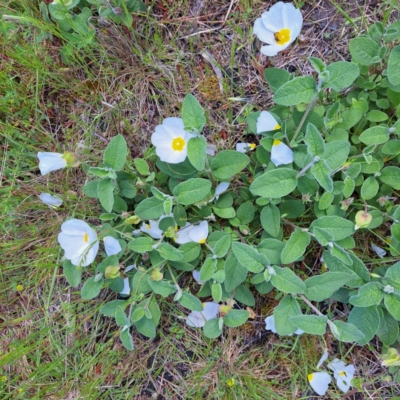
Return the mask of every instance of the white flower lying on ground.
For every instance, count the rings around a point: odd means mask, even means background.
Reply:
[[[348,391],[351,385],[351,381],[353,378],[355,371],[355,367],[351,364],[347,365],[341,360],[335,358],[332,362],[328,364],[328,368],[330,368],[334,373],[334,377],[339,388],[341,390],[345,393]]]
[[[51,194],[47,193],[41,193],[39,197],[43,203],[51,207],[58,207],[62,205],[63,201],[60,197],[56,196],[52,196]]]
[[[249,151],[253,150],[256,148],[256,144],[252,143],[237,143],[236,146],[236,151],[243,153],[245,153]]]
[[[262,111],[259,116],[257,120],[256,126],[257,134],[259,134],[263,132],[272,131],[280,129],[281,127],[272,114],[267,111]]]
[[[193,327],[203,327],[207,321],[211,319],[216,318],[219,312],[219,304],[214,302],[204,302],[203,305],[203,311],[192,311],[186,319],[186,325]]]
[[[266,330],[270,330],[274,333],[277,333],[275,326],[274,315],[272,315],[264,319],[265,324],[266,322]],[[305,332],[300,329],[297,329],[294,333],[298,335],[299,335]],[[291,334],[287,336],[292,336],[292,334]]]
[[[287,48],[296,38],[300,33],[303,21],[302,14],[293,4],[289,3],[278,2],[271,7],[267,12],[262,13],[261,18],[256,19],[254,25],[253,32],[259,39],[259,40],[268,44],[268,46],[262,46],[260,52],[268,56],[274,56],[279,52]]]
[[[130,294],[130,290],[129,279],[128,277],[126,278],[124,278],[124,287],[120,294],[124,296],[128,296]],[[128,272],[137,267],[134,265],[130,265],[125,268],[125,272]]]
[[[38,152],[37,156],[39,160],[39,167],[40,171],[43,176],[51,172],[56,170],[61,169],[67,166],[67,161],[63,154],[59,153],[51,152]]]
[[[156,148],[156,153],[159,157],[161,161],[174,164],[182,162],[186,159],[187,153],[187,143],[194,135],[184,130],[184,124],[182,119],[173,117],[165,119],[162,124],[157,126],[154,133],[152,134],[151,141]]]
[[[93,262],[97,254],[99,247],[99,243],[97,237],[97,233],[84,221],[76,219],[72,219],[65,222],[61,226],[61,231],[58,236],[58,241],[60,245],[65,252],[65,258],[71,261],[72,264],[78,266],[87,266]]]
[[[113,237],[109,236],[107,236],[103,238],[104,245],[107,256],[115,255],[119,253],[122,249],[120,244],[118,240]]]
[[[380,247],[373,243],[371,243],[371,247],[374,252],[379,256],[377,257],[384,258],[387,253],[384,249]]]
[[[175,242],[179,244],[184,244],[190,242],[196,242],[201,244],[205,243],[208,236],[208,221],[203,221],[198,225],[192,225],[188,223],[184,227],[177,231],[175,239]]]
[[[308,380],[311,386],[316,393],[321,396],[324,395],[327,391],[328,387],[332,380],[330,375],[326,372],[315,372],[308,375]]]
[[[153,238],[155,239],[159,239],[163,236],[163,232],[159,227],[159,221],[151,220],[150,219],[148,224],[144,223],[142,225],[140,228],[140,231],[147,234]]]
[[[294,159],[293,156],[293,151],[285,144],[279,140],[275,139],[273,143],[273,145],[271,149],[271,159],[272,163],[276,166],[292,163]]]

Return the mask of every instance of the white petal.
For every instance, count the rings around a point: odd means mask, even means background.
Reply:
[[[186,324],[191,327],[202,327],[204,326],[206,321],[202,313],[198,311],[192,311],[188,316],[186,319]]]
[[[142,233],[140,229],[135,229],[137,230],[133,230],[132,233],[133,236],[141,236],[141,232]]]
[[[295,8],[293,4],[289,3],[285,3],[282,12],[284,24],[284,27],[288,28],[291,32],[290,43],[292,43],[300,33],[303,21],[303,18],[300,10]]]
[[[230,183],[228,182],[223,182],[216,186],[213,200],[214,198],[218,200],[220,195],[227,190],[230,185]]]
[[[284,28],[283,12],[284,4],[283,2],[279,2],[270,7],[269,11],[262,13],[261,18],[263,23],[266,28],[274,33]]]
[[[164,120],[162,125],[168,133],[172,138],[180,137],[184,137],[185,135],[184,124],[182,118],[170,117],[165,119]]]
[[[68,235],[62,232],[58,233],[58,241],[61,247],[65,252],[65,258],[70,260],[80,256],[86,251],[88,247],[87,243],[85,243],[83,239],[83,235]]]
[[[42,193],[39,197],[43,203],[49,206],[53,207],[57,207],[61,206],[63,202],[61,198],[57,196],[52,196],[51,194],[47,193]]]
[[[247,152],[255,149],[255,145],[251,143],[237,143],[236,146],[236,151],[243,153],[245,153]]]
[[[308,375],[308,380],[311,386],[316,393],[321,396],[325,394],[331,381],[331,379],[330,375],[326,372],[316,372]]]
[[[344,362],[337,359],[334,359],[327,367],[334,371],[334,375],[337,384],[340,389],[345,393],[348,391],[351,385],[351,381],[353,378],[355,371],[354,365],[350,364],[346,366]]]
[[[279,125],[275,118],[272,115],[272,114],[267,111],[262,111],[258,119],[257,120],[256,128],[257,130],[257,134],[264,132],[271,131],[275,130],[278,125]]]
[[[42,175],[45,175],[51,172],[56,170],[61,169],[67,166],[67,161],[63,158],[63,154],[52,152],[38,152],[37,156],[39,160],[39,168]]]
[[[129,278],[125,278],[124,281],[124,287],[122,291],[119,293],[122,295],[128,296],[130,293],[130,291]]]
[[[188,235],[191,241],[199,243],[204,243],[206,240],[208,236],[208,222],[206,221],[202,221],[199,225],[195,226],[194,225],[188,234]]]
[[[336,379],[336,377],[342,370],[344,370],[346,364],[342,361],[336,358],[326,366],[333,371]]]
[[[303,334],[305,332],[303,330],[299,329],[297,329],[294,333],[294,334],[299,335]]]
[[[192,275],[194,279],[199,285],[203,285],[204,282],[200,280],[200,271],[196,270],[193,270],[192,273]]]
[[[214,156],[216,152],[216,146],[214,145],[207,145],[206,150],[206,154],[211,155],[209,156]]]
[[[371,243],[371,247],[374,252],[379,256],[377,257],[384,258],[387,253],[384,249],[380,247],[373,243]]]
[[[163,233],[164,232],[159,229],[159,225],[158,221],[153,220],[149,220],[149,224],[143,223],[140,229],[142,232],[147,234],[153,238],[155,239],[159,239],[162,237]]]
[[[179,244],[183,244],[193,241],[189,238],[189,234],[192,229],[193,229],[193,225],[186,223],[185,227],[182,228],[176,232],[175,242]]]
[[[323,355],[321,357],[316,367],[317,368],[319,368],[323,363],[323,362],[327,360],[328,356],[328,350],[326,349],[324,349]]]
[[[293,152],[287,145],[282,142],[278,141],[275,141],[280,143],[275,145],[273,145],[271,151],[271,160],[274,164],[276,166],[292,163],[293,161]]]
[[[275,44],[274,32],[271,31],[266,28],[261,18],[257,18],[254,24],[253,33],[257,36],[260,41],[270,44]]]
[[[275,323],[274,320],[274,316],[272,315],[268,317],[263,321],[266,323],[266,330],[270,330],[274,333],[276,333]]]
[[[109,236],[103,237],[104,245],[107,256],[115,255],[119,253],[122,249],[120,244],[118,240],[113,237]]]
[[[215,318],[216,318],[219,312],[219,304],[215,302],[206,302],[203,304],[204,310],[200,313],[202,313],[205,319],[208,320]]]
[[[288,44],[282,45],[274,44],[266,46],[262,46],[260,50],[262,54],[266,55],[267,56],[276,56],[278,52],[279,52],[285,49],[289,46],[290,43],[286,43]]]

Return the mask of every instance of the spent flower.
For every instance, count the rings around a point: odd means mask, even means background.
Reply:
[[[203,311],[192,311],[188,316],[186,320],[186,325],[193,327],[203,327],[207,321],[211,319],[216,318],[219,312],[219,304],[215,302],[204,302],[203,305]]]
[[[39,195],[39,197],[43,203],[49,206],[50,207],[54,207],[52,208],[58,207],[62,205],[63,201],[60,197],[51,195],[52,194],[47,193],[43,193]]]
[[[272,146],[271,151],[271,159],[272,163],[276,166],[288,164],[292,163],[294,159],[293,155],[293,151],[285,144],[279,140],[275,139]]]

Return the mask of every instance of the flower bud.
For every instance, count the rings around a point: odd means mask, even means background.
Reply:
[[[115,266],[108,266],[105,270],[105,277],[108,279],[115,279],[120,276],[120,269],[119,265]]]
[[[128,224],[135,224],[135,225],[139,223],[141,220],[138,216],[134,215],[132,216],[131,216],[125,220],[125,223]]]
[[[76,154],[72,152],[65,152],[62,157],[66,162],[68,167],[77,167],[79,164],[78,158]]]
[[[152,272],[151,276],[151,280],[155,281],[159,281],[163,279],[163,274],[160,270],[159,268],[155,268]]]
[[[358,211],[355,217],[355,219],[356,229],[363,228],[365,228],[369,226],[373,218],[371,214],[361,210],[362,211]]]

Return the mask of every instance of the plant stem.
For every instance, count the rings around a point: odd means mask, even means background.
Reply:
[[[318,315],[320,316],[324,316],[311,302],[303,295],[301,294],[299,295],[304,302]]]

